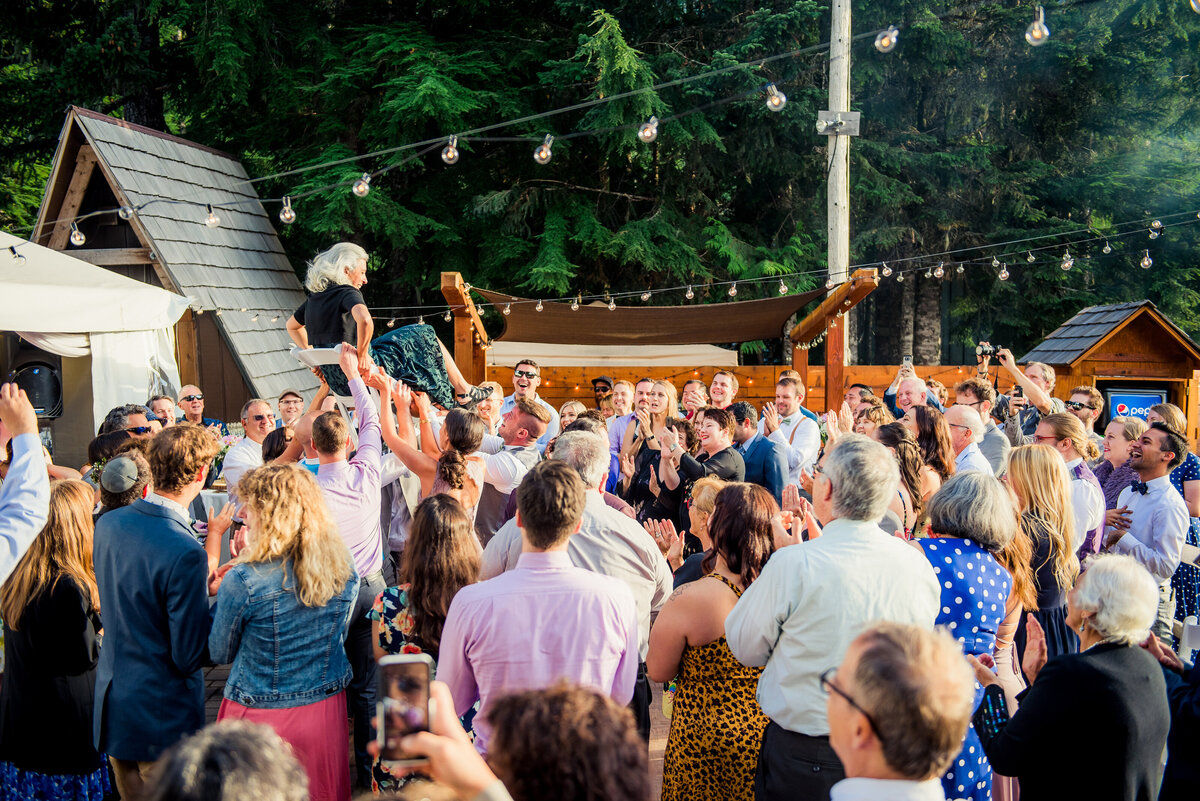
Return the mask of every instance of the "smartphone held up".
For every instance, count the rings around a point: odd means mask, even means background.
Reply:
[[[429,730],[431,715],[430,685],[434,674],[434,661],[426,654],[385,655],[378,661],[377,740],[381,760],[404,767],[427,763],[426,757],[405,752],[399,744],[408,735]]]

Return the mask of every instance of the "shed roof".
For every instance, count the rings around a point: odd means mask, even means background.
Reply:
[[[305,299],[304,291],[241,163],[229,155],[183,139],[77,107],[71,107],[61,139],[58,159],[73,124],[78,126],[111,180],[115,194],[135,207],[155,201],[137,212],[137,222],[177,291],[203,309],[249,310],[245,313],[217,315],[215,322],[252,391],[260,397],[276,397],[286,388],[316,389],[314,376],[288,353],[291,343],[282,320]],[[205,204],[213,204],[221,220],[218,228],[204,226]],[[250,322],[252,312],[262,313],[258,321]]]
[[[1116,304],[1087,307],[1072,317],[1021,358],[1021,362],[1038,361],[1053,365],[1073,365],[1136,314],[1145,309],[1192,351],[1193,356],[1200,360],[1200,346],[1187,334],[1158,310],[1149,299]]]

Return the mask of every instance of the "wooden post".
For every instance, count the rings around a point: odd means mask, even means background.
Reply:
[[[64,250],[67,246],[69,235],[97,161],[93,148],[89,145],[81,145],[78,152],[75,168],[63,201],[57,213],[57,219],[47,246],[54,250]]]
[[[845,358],[845,318],[835,318],[830,321],[826,340],[825,401],[827,412],[840,410],[844,394]]]
[[[199,385],[197,337],[193,311],[189,307],[176,324],[176,353],[180,376],[183,385]]]
[[[796,370],[801,375],[802,381],[807,391],[809,384],[809,351],[793,344],[792,349],[792,369]]]
[[[474,385],[486,379],[486,360],[483,346],[487,341],[487,334],[470,295],[468,287],[458,272],[443,272],[441,284],[442,292],[451,308],[454,318],[454,360],[466,380]]]

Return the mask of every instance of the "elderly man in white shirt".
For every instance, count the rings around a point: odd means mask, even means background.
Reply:
[[[782,377],[777,384],[774,404],[767,404],[763,410],[763,415],[759,422],[760,433],[785,447],[788,461],[789,482],[799,485],[801,471],[815,463],[821,447],[821,440],[819,424],[801,412],[801,392],[799,382],[789,377]]]
[[[940,586],[931,566],[916,548],[884,533],[877,526],[900,482],[898,465],[884,446],[858,434],[841,435],[815,470],[812,493],[814,514],[823,527],[820,537],[778,550],[726,619],[726,638],[733,655],[746,666],[766,666],[758,683],[757,700],[770,721],[763,735],[755,781],[755,799],[827,799],[832,785],[846,776],[829,742],[830,731],[821,676],[840,662],[854,638],[872,621],[889,621],[932,628],[940,608]]]
[[[275,415],[269,402],[256,398],[248,401],[244,404],[241,414],[241,420],[245,434],[244,438],[229,449],[222,463],[222,474],[226,481],[230,502],[237,504],[237,483],[244,474],[252,469],[263,465],[262,443],[265,438],[275,427]]]
[[[980,416],[969,408],[955,405],[948,408],[945,413],[945,418],[950,429],[951,443],[956,456],[956,472],[978,471],[988,475],[993,475],[992,466],[980,449],[978,443],[982,441],[985,428]]]
[[[1183,462],[1187,452],[1187,441],[1182,435],[1162,423],[1153,423],[1130,448],[1130,465],[1140,478],[1120,493],[1116,508],[1128,508],[1128,524],[1120,522],[1106,531],[1105,545],[1109,551],[1131,555],[1149,571],[1159,585],[1159,609],[1152,633],[1162,639],[1169,639],[1172,633],[1176,601],[1170,581],[1181,560],[1182,549],[1190,523],[1187,507],[1182,497],[1170,483],[1170,471]]]

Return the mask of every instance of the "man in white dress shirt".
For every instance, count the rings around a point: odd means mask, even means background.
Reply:
[[[869,622],[890,621],[932,628],[941,605],[938,578],[919,550],[882,532],[877,525],[900,484],[899,467],[884,446],[858,434],[841,435],[815,470],[812,490],[814,514],[823,527],[820,537],[776,551],[758,579],[749,586],[725,621],[726,639],[734,657],[747,666],[766,666],[758,683],[757,700],[770,721],[763,735],[755,779],[755,801],[791,800],[825,801],[833,785],[846,776],[828,738],[830,730],[820,676],[840,662],[852,641]]]
[[[265,438],[275,427],[275,416],[269,402],[257,398],[247,401],[242,410],[241,419],[245,434],[244,438],[229,449],[222,463],[222,474],[226,480],[230,502],[237,504],[237,483],[244,474],[255,467],[263,466],[262,443]]]
[[[502,416],[515,409],[517,399],[524,399],[542,406],[549,414],[550,420],[545,430],[538,438],[536,443],[539,453],[544,454],[548,442],[560,433],[560,421],[558,411],[538,395],[537,390],[541,382],[541,368],[535,361],[526,359],[518,362],[514,369],[513,380],[514,393],[505,398],[501,410]]]
[[[822,678],[826,692],[831,745],[843,764],[847,777],[832,788],[831,801],[945,801],[941,777],[959,752],[973,710],[974,676],[963,658],[961,646],[949,633],[890,623],[874,624],[853,641],[837,671]]]
[[[763,435],[785,447],[788,460],[789,483],[800,484],[800,471],[816,462],[821,446],[821,441],[819,424],[801,412],[802,393],[799,382],[789,377],[779,378],[776,387],[775,403],[764,406],[759,428]]]
[[[967,407],[954,405],[946,409],[945,418],[950,430],[951,443],[956,456],[956,473],[973,470],[982,472],[987,475],[993,475],[992,466],[983,455],[979,447],[984,434],[984,425],[979,415]]]
[[[1182,434],[1157,421],[1130,447],[1130,465],[1140,479],[1121,492],[1116,508],[1127,507],[1130,515],[1129,528],[1110,527],[1106,532],[1106,546],[1108,550],[1133,556],[1152,574],[1159,585],[1159,609],[1153,633],[1163,640],[1171,637],[1176,602],[1170,581],[1180,561],[1182,549],[1190,523],[1187,507],[1182,497],[1170,483],[1169,472],[1184,461],[1187,451],[1187,442]]]

